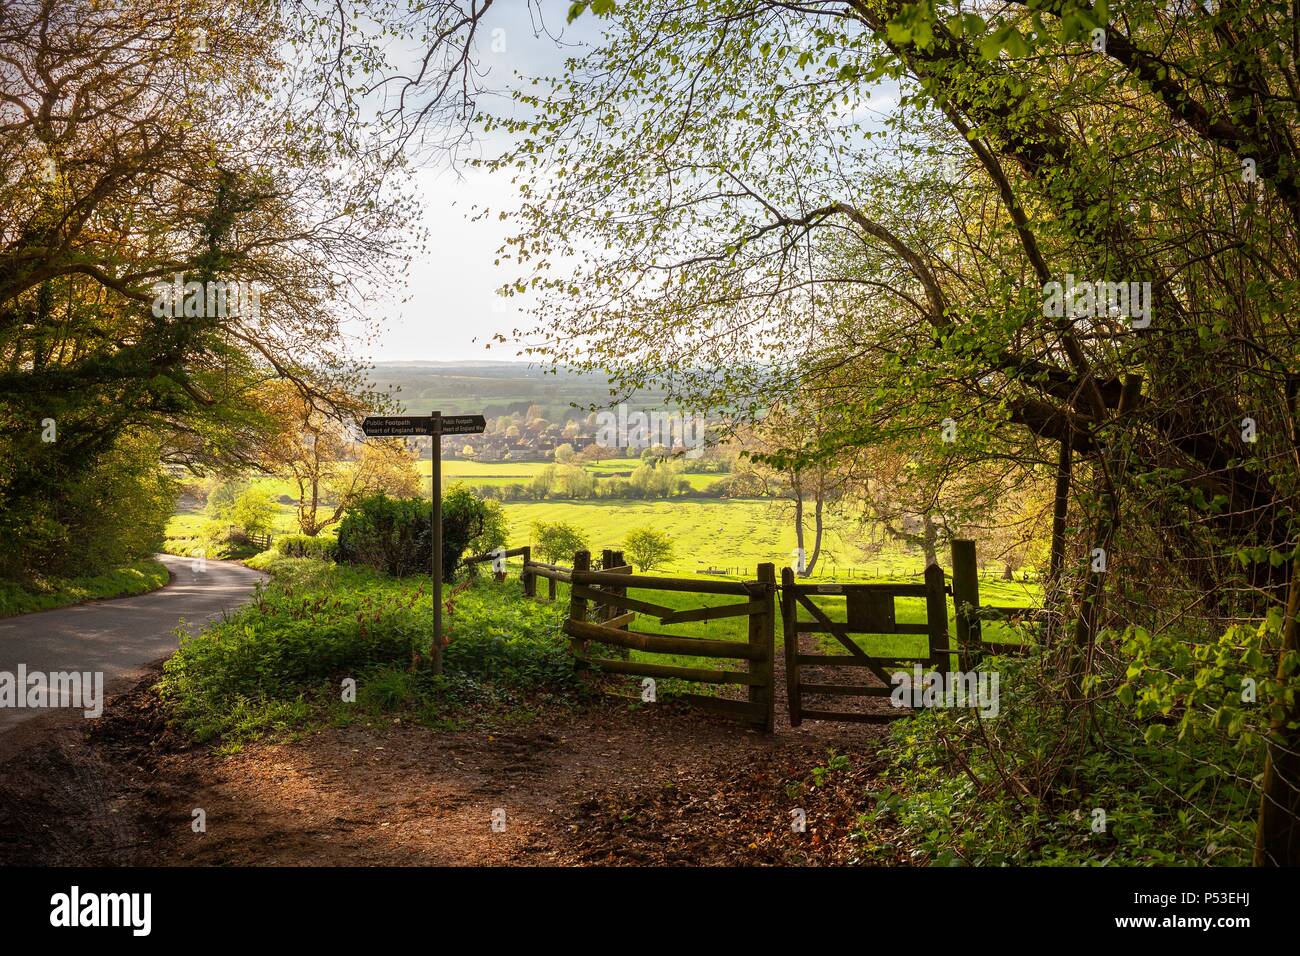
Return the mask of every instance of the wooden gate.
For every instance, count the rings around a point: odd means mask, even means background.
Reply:
[[[571,583],[571,609],[563,628],[572,640],[572,651],[580,662],[607,672],[654,678],[670,678],[715,685],[738,685],[747,689],[747,700],[734,700],[698,694],[682,694],[692,705],[741,720],[770,733],[774,726],[775,567],[771,564],[759,565],[756,580],[747,582],[705,581],[629,574],[626,567],[591,572],[588,552],[576,553],[572,571],[560,578]],[[742,616],[749,618],[746,642],[673,635],[630,629],[637,615],[650,615],[664,625],[706,621]],[[592,642],[625,650],[747,662],[747,670],[686,666],[594,655],[588,645]],[[735,596],[745,599],[737,603],[677,610],[627,594],[638,589]],[[592,621],[588,603],[594,604],[600,619]]]
[[[906,715],[910,711],[900,708],[888,713],[859,713],[807,708],[803,705],[803,695],[889,697],[893,690],[887,668],[923,663],[929,670],[944,672],[950,669],[950,650],[947,626],[947,592],[942,569],[933,564],[925,570],[924,583],[838,584],[797,583],[792,569],[782,569],[782,607],[788,701],[791,725],[798,726],[803,718],[878,723]],[[899,655],[872,656],[853,638],[853,634],[911,634],[928,636],[928,651],[922,656]],[[803,682],[801,667],[858,667],[880,679],[881,685]],[[800,632],[825,633],[835,638],[848,653],[839,655],[802,653],[797,645]],[[899,622],[894,602],[897,597],[925,598],[926,623]],[[812,598],[843,598],[844,617],[837,621]],[[799,620],[800,611],[804,611],[812,620]]]

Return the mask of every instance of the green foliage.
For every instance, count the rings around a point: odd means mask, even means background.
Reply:
[[[1142,720],[1123,702],[1112,700],[1097,712],[1093,745],[1072,763],[1071,772],[1052,781],[1052,762],[1060,757],[1057,742],[1072,719],[1064,706],[1042,704],[1045,657],[1034,655],[1023,658],[989,658],[981,667],[1000,673],[1000,716],[977,729],[972,711],[929,710],[892,726],[892,763],[865,824],[885,825],[896,845],[883,847],[887,854],[900,845],[911,850],[914,862],[941,865],[1242,865],[1250,863],[1257,798],[1249,780],[1261,754],[1243,753],[1238,743],[1219,737],[1202,739],[1194,752],[1174,747],[1149,728],[1164,725],[1165,718]]]
[[[78,578],[102,574],[151,555],[161,547],[165,524],[174,506],[178,486],[158,465],[158,441],[142,435],[127,434],[86,468],[47,488],[47,493],[28,501],[20,511],[0,497],[0,537],[6,544],[0,551],[0,578],[40,587],[39,581],[50,578]]]
[[[231,508],[230,516],[235,526],[247,536],[264,535],[272,529],[276,506],[274,499],[268,491],[250,486],[241,492]]]
[[[567,523],[535,521],[532,525],[532,546],[538,557],[547,563],[562,564],[571,560],[577,551],[590,550],[586,538],[581,531]]]
[[[381,493],[361,499],[351,506],[340,525],[336,555],[339,561],[369,566],[395,576],[415,574],[431,569],[430,505],[421,499],[395,499]],[[452,581],[464,555],[472,545],[486,544],[493,548],[504,543],[507,531],[506,519],[498,505],[486,503],[459,484],[444,494],[442,504],[443,566],[444,580]]]
[[[466,551],[471,554],[481,554],[507,546],[509,537],[509,519],[505,509],[499,501],[484,499],[481,502],[481,530],[470,538]]]
[[[272,579],[248,606],[183,643],[166,665],[160,691],[182,729],[199,740],[224,739],[228,744],[293,727],[352,706],[341,702],[341,681],[350,677],[357,681],[357,708],[384,713],[411,704],[418,718],[439,716],[460,702],[506,701],[515,693],[537,691],[565,696],[578,692],[573,670],[559,626],[563,608],[523,599],[517,582],[479,581],[459,591],[447,621],[450,643],[444,656],[445,676],[436,678],[418,664],[429,643],[432,607],[427,582],[394,578],[370,569],[297,558],[280,558],[268,566]]]
[[[653,526],[646,526],[630,531],[625,538],[623,549],[627,558],[635,568],[643,572],[650,571],[671,561],[674,555],[673,539],[665,532]]]
[[[300,558],[312,558],[333,560],[337,550],[337,542],[333,539],[316,536],[298,535],[285,535],[275,539],[273,547],[275,553],[281,557]]]
[[[504,545],[506,530],[504,514],[497,505],[495,511],[464,486],[454,486],[442,496],[442,556],[444,580],[451,581],[459,570],[461,559],[477,541],[496,542],[493,546]]]
[[[12,582],[0,581],[0,617],[53,609],[92,600],[122,597],[149,592],[165,586],[169,580],[169,572],[165,565],[149,557],[97,575],[73,578],[39,578],[25,586]]]
[[[1180,741],[1223,736],[1241,749],[1257,754],[1272,721],[1285,722],[1287,706],[1300,695],[1300,654],[1290,650],[1281,656],[1275,671],[1273,663],[1274,648],[1280,645],[1283,615],[1276,607],[1259,626],[1231,625],[1214,641],[1188,642],[1184,636],[1168,631],[1154,634],[1141,627],[1129,627],[1124,634],[1123,651],[1129,662],[1125,680],[1116,691],[1117,700],[1147,722],[1146,740],[1154,745],[1167,738]]]
[[[409,575],[432,568],[429,503],[416,498],[395,500],[381,493],[360,499],[348,510],[339,527],[337,542],[337,559],[341,562],[368,566],[395,576]]]

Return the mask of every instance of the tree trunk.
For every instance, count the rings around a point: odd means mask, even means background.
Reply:
[[[1300,741],[1295,731],[1286,728],[1300,719],[1300,702],[1293,699],[1279,718],[1272,721],[1263,774],[1254,861],[1256,866],[1300,866]],[[1296,617],[1300,610],[1300,558],[1293,562],[1276,679],[1284,685],[1291,679],[1282,669],[1287,656],[1297,650]]]
[[[796,535],[796,545],[801,554],[807,554],[804,550],[803,501],[802,489],[797,476],[792,477],[791,485],[794,496],[795,511],[794,516]],[[808,577],[807,561],[803,561],[801,567],[796,570],[800,577]]]
[[[938,564],[937,548],[936,544],[937,534],[930,513],[923,514],[923,529],[922,544],[924,552],[925,565]]]
[[[818,560],[822,541],[824,525],[823,515],[824,499],[822,490],[819,486],[815,504],[814,518],[815,522],[815,530],[814,545],[811,557],[807,563],[806,576],[811,576]]]
[[[1072,432],[1067,431],[1060,444],[1060,448],[1055,488],[1049,574],[1049,588],[1058,581],[1064,558],[1065,536],[1072,463]]]

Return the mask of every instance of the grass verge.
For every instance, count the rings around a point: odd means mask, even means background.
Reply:
[[[98,575],[70,578],[48,578],[25,587],[13,582],[0,582],[0,618],[69,606],[92,600],[118,598],[149,592],[165,586],[169,580],[169,573],[165,565],[153,558],[140,560]]]
[[[258,562],[272,577],[245,608],[187,640],[165,666],[160,690],[180,728],[201,742],[219,742],[227,751],[266,734],[289,734],[315,726],[399,720],[444,727],[523,718],[542,706],[575,703],[581,692],[560,628],[564,608],[523,599],[518,581],[478,580],[443,593],[451,606],[445,620],[449,638],[442,675],[433,675],[428,666],[432,596],[426,577],[393,578],[378,572],[309,558],[269,558]]]

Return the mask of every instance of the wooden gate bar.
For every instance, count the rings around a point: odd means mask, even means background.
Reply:
[[[637,676],[672,678],[714,684],[735,684],[751,686],[761,686],[761,676],[744,671],[731,671],[660,664],[629,660],[597,658],[588,658],[587,663],[606,671]]]
[[[598,602],[607,602],[612,605],[654,616],[661,619],[673,613],[673,609],[608,591],[581,585],[575,583],[572,588],[572,594]]]
[[[590,571],[589,568],[581,571],[575,567],[573,573],[573,583],[584,585],[612,585],[618,587],[717,594],[749,595],[743,582],[684,579]]]
[[[792,727],[798,727],[801,723],[799,674],[798,669],[799,653],[798,644],[797,609],[795,598],[794,573],[788,566],[782,569],[782,594],[781,598],[783,633],[786,667],[786,681],[789,718]]]
[[[742,604],[734,604],[670,612],[659,619],[661,624],[673,624],[720,619],[729,617],[755,615],[765,613],[766,605],[762,598]]]
[[[763,651],[747,642],[717,640],[617,630],[605,625],[570,620],[564,623],[565,632],[574,637],[652,653],[662,653],[706,657],[756,660],[761,658]]]

